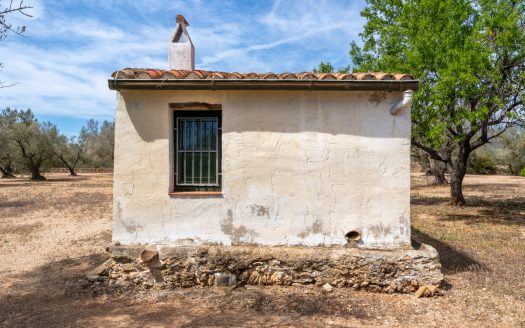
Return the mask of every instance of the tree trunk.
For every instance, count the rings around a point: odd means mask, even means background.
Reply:
[[[448,182],[445,176],[445,174],[446,168],[444,169],[439,169],[435,171],[433,175],[435,179],[435,184],[438,185],[446,185]]]
[[[42,175],[41,174],[39,168],[32,168],[31,171],[31,175],[30,180],[38,181],[42,181],[47,179]]]
[[[2,167],[1,165],[0,168],[1,178],[15,178],[14,171],[13,162],[12,160],[8,160],[4,163],[7,163]]]
[[[465,173],[457,172],[455,169],[454,171],[451,175],[450,180],[450,184],[451,204],[453,205],[460,206],[465,204],[466,203],[462,192],[462,184]]]
[[[38,163],[34,163],[31,159],[28,164],[27,166],[31,173],[31,175],[30,180],[38,181],[42,181],[47,179],[40,173],[41,162],[39,161],[36,162]]]
[[[458,156],[454,164],[450,163],[447,164],[450,174],[450,186],[451,204],[457,206],[465,205],[466,203],[462,191],[462,186],[463,180],[465,176],[467,167],[467,163],[470,152],[470,145],[461,145],[459,151]]]
[[[434,184],[439,185],[444,185],[448,183],[447,179],[446,181],[445,173],[447,169],[446,165],[440,162],[438,162],[429,158],[429,168],[426,175],[430,175],[434,177]]]
[[[78,154],[72,165],[69,164],[65,158],[61,155],[57,155],[57,156],[60,160],[66,167],[70,173],[70,176],[75,176],[79,175],[75,172],[75,168],[80,158],[80,154]]]
[[[4,167],[0,167],[1,178],[15,178],[15,176],[13,173],[12,167],[8,166]]]

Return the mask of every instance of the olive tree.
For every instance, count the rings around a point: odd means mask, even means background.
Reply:
[[[67,168],[71,176],[77,176],[75,169],[77,165],[80,161],[85,150],[82,143],[78,142],[75,137],[68,138],[64,135],[58,134],[57,130],[57,135],[52,138],[54,140],[53,147],[53,154],[60,162],[63,165]]]
[[[41,173],[41,169],[43,164],[54,156],[54,147],[58,133],[57,127],[53,124],[49,122],[40,123],[34,116],[30,109],[26,110],[14,110],[7,108],[2,111],[0,123],[0,133],[7,142],[11,143],[12,147],[16,149],[16,154],[19,158],[20,163],[31,173],[30,180],[45,180],[45,178]]]
[[[113,167],[114,153],[114,122],[104,121],[100,124],[97,120],[90,119],[80,132],[78,142],[84,150],[84,164],[93,167]]]
[[[15,158],[16,150],[13,146],[13,144],[8,138],[6,134],[0,131],[0,172],[1,178],[14,178]],[[3,116],[0,115],[0,128],[2,125]]]

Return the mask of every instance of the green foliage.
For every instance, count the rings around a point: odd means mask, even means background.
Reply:
[[[53,157],[53,147],[59,135],[57,127],[53,124],[49,122],[39,122],[34,116],[31,110],[13,110],[9,108],[3,110],[0,116],[0,130],[1,138],[12,152],[10,154],[19,164],[32,173],[32,179],[44,179],[39,172],[44,163]]]
[[[43,179],[40,172],[43,169],[59,167],[66,167],[72,175],[76,175],[75,170],[77,164],[92,167],[113,167],[114,139],[114,123],[106,121],[100,123],[90,119],[80,132],[80,136],[69,138],[59,132],[58,128],[50,122],[40,122],[36,119],[31,110],[15,110],[7,108],[0,112],[0,174],[5,178],[16,171],[31,172],[32,179]]]
[[[104,121],[101,124],[97,121],[90,119],[85,126],[81,129],[78,142],[85,150],[85,153],[82,165],[94,168],[104,167],[107,168],[113,167],[114,153],[114,122]]]
[[[327,63],[321,62],[318,68],[314,68],[313,71],[313,72],[318,73],[327,73],[334,72],[334,69],[330,62],[325,62]]]
[[[520,176],[525,177],[525,166],[520,170],[519,174]]]
[[[461,184],[470,152],[496,138],[508,128],[525,120],[524,98],[525,80],[525,5],[523,0],[516,1],[506,0],[368,0],[368,5],[361,15],[367,19],[361,35],[363,46],[352,43],[350,52],[355,70],[410,73],[420,80],[420,88],[415,95],[412,108],[413,134],[412,144],[430,153],[433,159],[445,162],[452,176],[451,188],[455,180]]]
[[[503,162],[507,165],[509,169],[511,174],[516,175],[520,174],[522,168],[525,167],[525,128],[511,128],[503,134],[501,139],[501,143],[505,150],[505,154],[503,157]]]
[[[496,174],[497,169],[495,159],[495,157],[493,153],[484,149],[479,149],[471,154],[468,160],[467,171],[468,173],[479,174]]]
[[[334,68],[330,62],[321,62],[318,67],[313,69],[313,72],[316,73],[331,73],[335,71]],[[339,73],[346,73],[350,71],[350,66],[347,66],[345,67],[340,68],[336,71]]]
[[[363,49],[352,43],[350,53],[356,69],[367,71],[380,71],[410,73],[422,81],[413,106],[414,134],[417,139],[431,147],[438,147],[448,139],[458,142],[465,140],[488,126],[500,127],[501,123],[518,117],[523,119],[523,107],[522,102],[524,77],[521,71],[525,63],[524,2],[502,1],[432,0],[369,0],[369,6],[361,13],[367,20],[362,36],[364,43]]]

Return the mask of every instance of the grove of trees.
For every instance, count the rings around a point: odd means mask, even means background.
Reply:
[[[19,110],[7,108],[0,113],[0,171],[2,178],[11,178],[20,173],[30,173],[30,180],[44,180],[45,178],[42,174],[43,169],[62,167],[67,169],[71,175],[77,175],[76,170],[78,166],[93,168],[113,168],[114,132],[114,123],[106,121],[100,122],[90,119],[81,130],[78,137],[68,137],[60,133],[57,127],[50,122],[39,122],[30,110]]]
[[[433,165],[439,173],[444,167],[450,175],[450,195],[452,204],[461,205],[465,203],[462,188],[463,180],[469,166],[469,159],[474,152],[479,155],[478,149],[502,136],[509,128],[523,126],[525,122],[525,0],[367,0],[367,6],[361,13],[366,21],[361,37],[362,45],[352,42],[350,53],[354,71],[377,71],[410,73],[420,80],[420,87],[412,107],[413,134],[412,145],[426,154],[430,160],[441,164]],[[329,63],[321,63],[319,70],[333,69]]]

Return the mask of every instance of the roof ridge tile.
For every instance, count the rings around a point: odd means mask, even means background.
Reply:
[[[270,72],[260,73],[248,72],[250,73],[212,71],[204,70],[165,70],[149,68],[129,68],[129,67],[112,73],[111,77],[116,80],[127,79],[222,79],[248,79],[271,80],[275,79],[284,80],[392,80],[396,81],[409,80],[415,80],[414,76],[410,74],[400,73],[372,72],[359,72],[345,73],[331,72],[327,73],[311,72],[303,72],[295,73],[291,72],[277,73]]]

